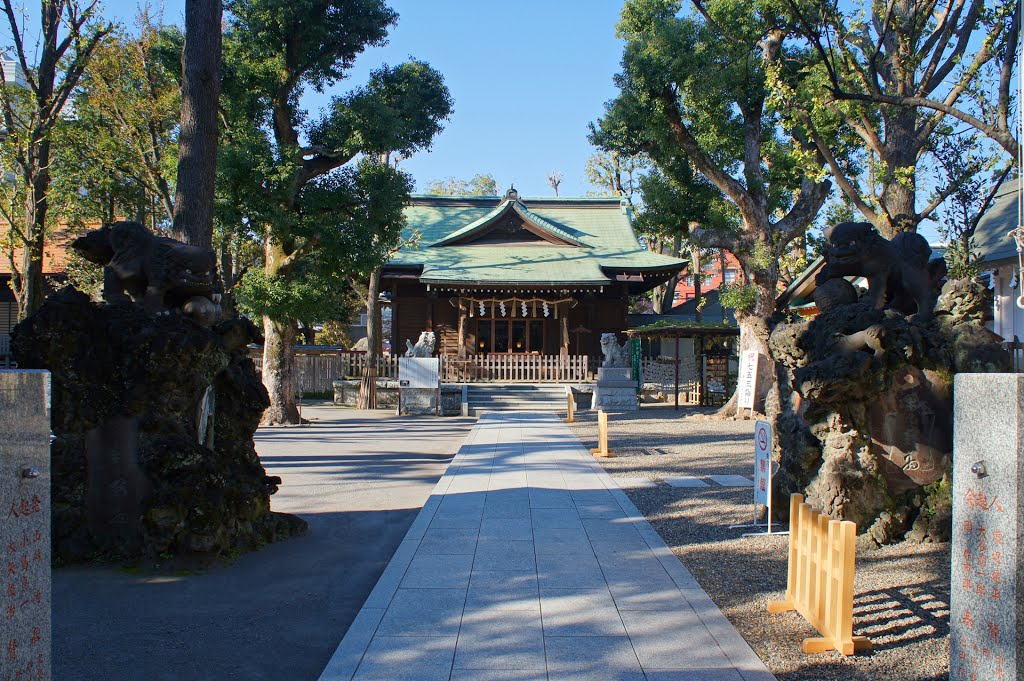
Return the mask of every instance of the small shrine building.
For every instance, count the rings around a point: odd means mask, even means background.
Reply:
[[[407,222],[404,237],[415,245],[401,249],[382,269],[381,291],[390,298],[392,310],[391,344],[397,353],[426,330],[435,332],[438,355],[470,362],[492,357],[544,357],[565,360],[580,356],[599,357],[601,333],[615,333],[624,339],[629,296],[643,293],[664,282],[684,267],[685,261],[654,253],[640,245],[633,230],[629,205],[618,198],[521,198],[513,188],[503,197],[414,195],[405,211]]]

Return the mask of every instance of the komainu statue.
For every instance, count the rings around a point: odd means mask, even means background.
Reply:
[[[944,261],[936,260],[934,265],[929,263],[931,251],[926,239],[917,233],[907,232],[898,234],[891,240],[887,240],[877,233],[869,222],[843,222],[824,230],[827,243],[824,256],[826,263],[815,279],[818,285],[833,279],[848,276],[863,276],[869,281],[868,301],[875,310],[890,307],[904,314],[916,314],[922,321],[931,318],[936,300],[938,285],[945,273]]]
[[[600,340],[600,344],[604,357],[601,367],[628,367],[630,364],[630,355],[628,347],[628,341],[620,346],[617,341],[616,333],[603,333]]]
[[[131,301],[140,302],[150,313],[163,313],[173,309],[179,309],[204,324],[211,324],[219,315],[219,282],[216,271],[216,259],[212,250],[185,244],[170,238],[156,236],[139,222],[121,221],[84,234],[72,243],[72,248],[87,260],[104,267],[102,299],[108,303]]]
[[[405,340],[408,349],[404,356],[408,357],[432,357],[436,343],[436,337],[434,332],[430,331],[425,331],[421,333],[417,342],[414,346],[409,339]]]

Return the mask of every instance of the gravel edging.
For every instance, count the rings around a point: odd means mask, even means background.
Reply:
[[[801,652],[801,641],[818,634],[796,612],[768,615],[767,601],[783,598],[787,579],[788,536],[740,538],[745,529],[729,529],[729,525],[752,522],[752,489],[748,487],[722,487],[709,480],[708,475],[731,474],[753,477],[753,422],[707,420],[686,418],[704,409],[686,408],[677,413],[670,407],[647,407],[636,413],[609,414],[609,447],[618,456],[599,460],[612,478],[628,483],[630,478],[646,478],[656,482],[656,487],[628,487],[624,491],[779,681],[935,681],[948,679],[949,660],[948,629],[950,580],[950,544],[897,545],[875,550],[858,549],[854,601],[854,634],[869,636],[875,649],[846,658],[836,652],[808,655]],[[597,447],[596,413],[580,412],[570,428],[587,448]],[[703,488],[673,488],[662,481],[672,475],[700,476],[710,485]]]

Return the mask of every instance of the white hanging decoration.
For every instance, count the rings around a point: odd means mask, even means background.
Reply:
[[[527,305],[526,301],[522,301],[521,304],[521,312],[522,312],[521,316],[523,317],[527,317],[528,315]]]
[[[504,301],[500,301],[502,302],[499,302],[499,307],[502,318],[506,316],[506,310]]]
[[[486,312],[485,308],[485,304],[482,300],[479,303],[479,314],[481,317],[485,316]]]
[[[545,301],[546,302],[542,302],[542,306],[543,314],[544,318],[549,316],[549,308],[547,302]]]
[[[1014,272],[1009,283],[1009,289],[1016,289],[1018,286],[1018,273]],[[994,287],[989,288],[995,288]]]

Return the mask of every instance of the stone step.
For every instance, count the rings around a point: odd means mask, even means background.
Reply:
[[[565,387],[560,384],[472,384],[467,387],[467,401],[472,414],[487,411],[526,411],[553,412],[566,409]]]

